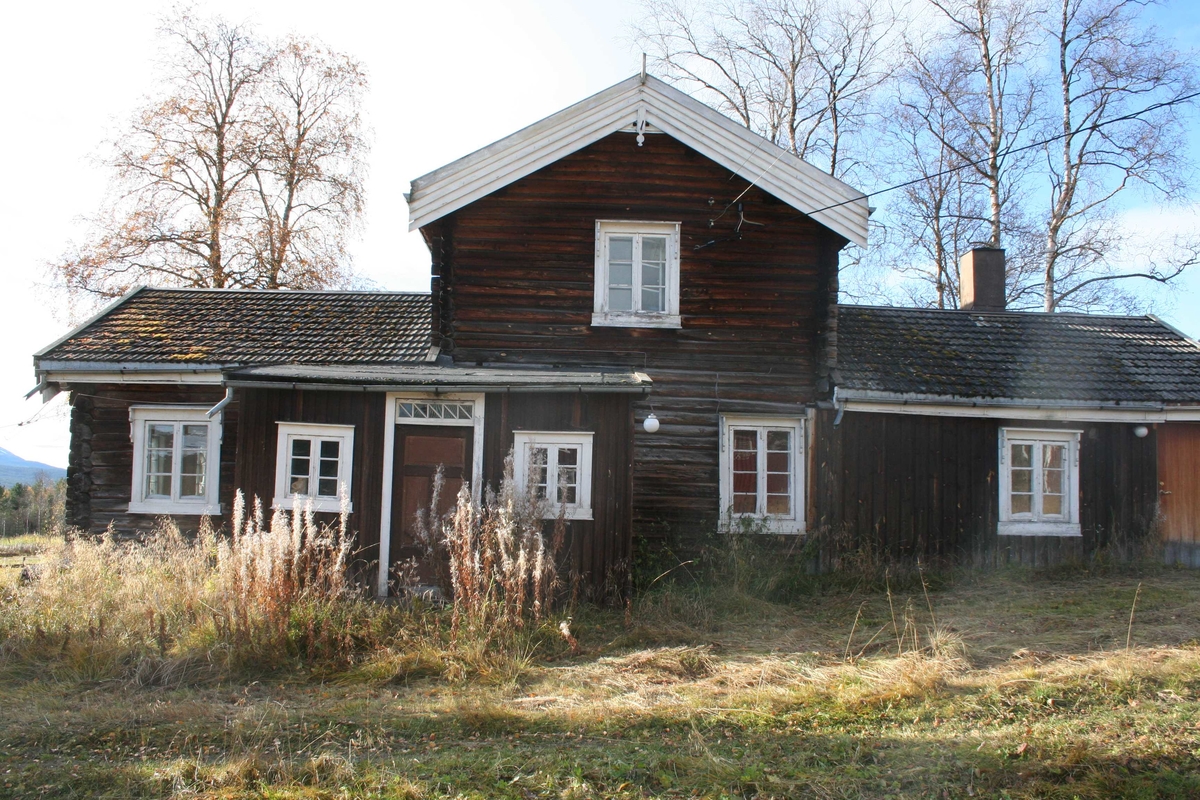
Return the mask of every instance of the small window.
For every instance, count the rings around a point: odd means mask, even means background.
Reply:
[[[469,425],[474,423],[474,403],[470,401],[427,401],[402,399],[397,402],[397,422],[405,424]]]
[[[129,508],[130,513],[177,515],[219,514],[219,481],[220,417],[209,420],[203,407],[138,407],[130,409],[131,432],[134,449],[133,483]]]
[[[748,418],[728,416],[722,417],[721,500],[725,518],[731,523],[741,520],[761,520],[768,531],[778,533],[796,533],[804,531],[803,456],[803,425],[801,420],[793,418]]]
[[[679,223],[598,221],[596,225],[595,290],[593,325],[636,327],[680,327],[679,302]]]
[[[1075,431],[1052,431],[1015,428],[1004,428],[1000,435],[1000,456],[1001,464],[999,533],[1011,535],[1048,535],[1081,536],[1078,513],[1078,457],[1079,433]]]
[[[335,426],[294,423],[278,423],[277,472],[274,506],[282,508],[304,507],[310,500],[315,511],[340,511],[342,495],[349,497],[350,491],[354,427],[350,426]]]
[[[558,516],[560,507],[565,506],[567,519],[592,519],[591,490],[592,433],[515,432],[514,437],[514,473],[519,486],[532,488],[537,497],[550,499],[551,508],[547,513],[547,519]]]

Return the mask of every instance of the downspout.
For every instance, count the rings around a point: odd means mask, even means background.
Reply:
[[[845,409],[844,401],[840,400],[838,396],[838,388],[835,384],[833,391],[833,401],[834,405],[837,410],[833,423],[833,427],[838,427],[842,420]]]
[[[226,392],[224,397],[216,404],[206,412],[206,417],[210,419],[217,415],[219,413],[232,401],[234,391],[233,387],[226,387]]]

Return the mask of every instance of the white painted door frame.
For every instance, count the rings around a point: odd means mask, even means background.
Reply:
[[[395,428],[397,424],[414,425],[462,426],[471,425],[473,429],[473,447],[470,485],[473,498],[479,502],[482,492],[485,397],[484,393],[442,393],[409,391],[386,394],[383,460],[383,472],[377,589],[378,596],[386,598],[388,589],[388,572],[390,557],[390,544],[395,443]],[[447,401],[469,401],[473,403],[471,420],[398,420],[397,411],[400,400]]]

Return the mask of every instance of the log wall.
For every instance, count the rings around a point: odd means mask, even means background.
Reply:
[[[638,423],[653,409],[662,424],[656,435],[636,429],[633,475],[633,521],[635,536],[687,535],[718,520],[718,422],[721,412],[803,416],[807,406],[829,391],[830,350],[835,342],[836,257],[845,240],[756,188],[745,191],[741,212],[731,204],[749,183],[666,135],[652,135],[638,148],[634,136],[618,132],[488,196],[422,230],[432,250],[440,346],[459,363],[515,363],[615,365],[647,371],[655,383],[651,397],[633,406]],[[598,218],[681,222],[680,330],[593,327],[595,224]],[[743,223],[740,237],[735,231],[741,217],[764,226]]]
[[[224,397],[224,389],[218,386],[145,385],[129,384],[81,384],[63,387],[70,392],[71,414],[71,438],[67,476],[66,521],[69,526],[99,534],[111,526],[118,537],[130,537],[150,531],[156,523],[154,516],[127,513],[132,487],[133,452],[129,413],[131,405],[214,405]],[[223,511],[227,514],[231,508],[234,491],[233,477],[239,422],[239,404],[235,398],[223,411],[219,496]],[[199,517],[180,517],[177,521],[183,530],[193,530],[199,521]],[[221,525],[225,517],[213,517],[214,524]]]

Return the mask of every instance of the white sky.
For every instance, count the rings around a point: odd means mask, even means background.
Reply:
[[[374,134],[365,232],[354,251],[357,269],[385,289],[428,290],[428,255],[417,234],[407,232],[407,211],[401,194],[413,179],[633,74],[640,68],[640,55],[628,40],[628,25],[639,10],[634,0],[473,0],[383,3],[256,0],[208,0],[199,10],[256,23],[265,34],[297,33],[315,36],[362,61],[371,79],[366,112]],[[6,3],[0,10],[0,75],[4,75],[0,151],[9,155],[0,183],[0,268],[5,278],[0,306],[0,445],[30,459],[66,466],[68,437],[65,407],[60,400],[43,409],[39,399],[21,399],[34,384],[31,354],[67,331],[66,322],[44,284],[44,265],[85,234],[78,218],[96,212],[108,177],[95,160],[103,141],[114,134],[151,87],[157,18],[167,5],[143,0],[116,0],[112,2]],[[1200,273],[1164,301],[1163,315],[1193,336],[1200,335]],[[1189,209],[1168,214],[1135,209],[1129,222],[1136,230],[1196,228],[1197,218]],[[1182,11],[1183,17],[1164,20],[1194,42],[1198,13]]]

